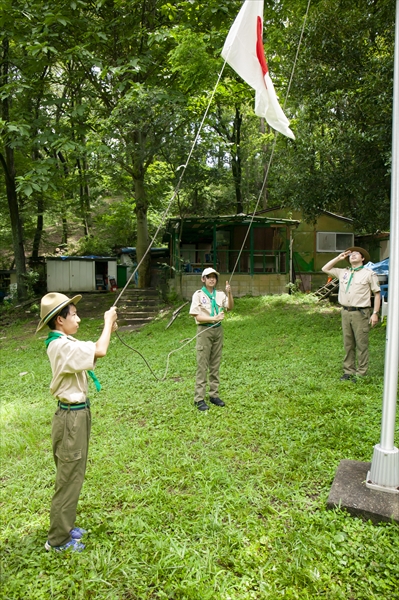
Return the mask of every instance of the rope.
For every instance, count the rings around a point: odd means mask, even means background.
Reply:
[[[220,72],[215,86],[213,90],[199,128],[188,155],[187,160],[183,167],[179,180],[165,211],[162,216],[161,221],[143,256],[120,293],[114,302],[112,306],[116,306],[123,294],[146,257],[152,246],[158,234],[166,219],[166,217],[171,207],[173,201],[176,197],[180,188],[184,175],[198,140],[201,131],[208,113],[225,67],[227,61],[225,61]]]
[[[230,284],[240,259],[253,222],[266,185],[270,168],[273,158],[277,140],[278,132],[275,132],[271,153],[263,181],[254,210],[252,214],[250,222],[240,250],[229,280],[229,284]],[[305,14],[297,49],[286,94],[284,104],[284,108],[285,108],[289,93],[295,70],[303,37],[305,27],[311,1],[312,0],[308,0],[307,8]]]
[[[189,339],[181,346],[171,351],[167,356],[166,366],[164,374],[162,378],[159,378],[155,373],[144,356],[136,349],[126,343],[119,335],[117,331],[115,332],[118,338],[122,344],[131,350],[135,352],[143,359],[156,381],[161,382],[166,380],[166,376],[169,368],[169,364],[170,356],[174,353],[182,349],[207,330],[215,327],[218,323],[209,326],[205,328],[193,337]]]
[[[161,222],[148,247],[145,253],[128,280],[121,292],[112,306],[116,305],[128,286],[131,280],[138,270],[151,248],[164,222],[172,204],[180,188],[181,183],[187,167],[199,137],[202,128],[218,86],[226,64],[225,60],[212,93],[198,131],[189,153],[186,163],[185,163],[177,185],[170,201],[162,217]],[[244,247],[252,226],[256,213],[266,185],[270,168],[273,158],[277,140],[278,132],[275,132],[271,153],[267,166],[263,182],[258,197],[248,228],[228,282],[230,284],[242,254]],[[288,98],[302,42],[305,27],[309,11],[311,0],[308,1],[297,49],[284,102],[284,109]],[[199,332],[182,346],[170,352],[167,356],[166,368],[163,378],[159,379],[156,375],[143,355],[138,351],[127,344],[117,335],[118,339],[127,347],[139,354],[143,359],[157,381],[164,381],[168,372],[170,355],[182,349],[188,344],[198,337],[203,332]]]
[[[305,27],[309,11],[311,0],[308,0],[307,8],[305,14],[302,28],[296,54],[294,61],[293,67],[286,94],[284,104],[284,108],[285,108],[288,97],[290,90],[293,77],[299,54],[299,52],[302,42]]]

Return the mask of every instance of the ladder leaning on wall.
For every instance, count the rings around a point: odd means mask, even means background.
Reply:
[[[339,284],[339,280],[336,278],[328,282],[312,294],[315,296],[320,300],[328,298],[331,294],[338,290]]]

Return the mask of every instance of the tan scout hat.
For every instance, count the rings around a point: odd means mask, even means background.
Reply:
[[[76,304],[80,301],[82,297],[81,295],[77,295],[70,299],[66,295],[55,292],[46,294],[41,300],[40,315],[41,319],[38,326],[37,325],[36,333],[39,331],[55,316],[66,306],[71,303]]]
[[[208,267],[203,270],[201,277],[207,276],[213,273],[219,276],[219,274],[215,269]]]
[[[361,247],[358,247],[355,246],[347,248],[345,252],[349,251],[354,252],[358,252],[363,256],[365,264],[369,262],[370,260],[370,256],[367,250],[366,250]],[[349,262],[349,256],[345,259]]]

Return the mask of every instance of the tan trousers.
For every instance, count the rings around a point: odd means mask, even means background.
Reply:
[[[348,311],[343,309],[341,314],[342,322],[343,340],[345,355],[343,366],[345,374],[353,375],[357,372],[358,375],[363,376],[367,373],[369,357],[368,350],[370,325],[369,324],[371,309],[367,308],[359,311]],[[356,367],[356,357],[357,359],[357,370]]]
[[[194,400],[197,402],[204,400],[206,392],[207,374],[209,369],[209,397],[218,397],[219,379],[219,369],[222,355],[223,341],[223,330],[222,326],[209,328],[202,326],[197,326],[197,333],[201,333],[197,339],[196,345],[197,357],[197,366],[195,392]]]
[[[52,427],[52,440],[54,461],[57,469],[54,494],[52,500],[50,515],[50,527],[48,535],[48,540],[51,546],[60,546],[71,540],[70,531],[75,526],[76,510],[85,475],[91,426],[91,415],[89,407],[82,410],[65,410],[58,408],[53,418]]]

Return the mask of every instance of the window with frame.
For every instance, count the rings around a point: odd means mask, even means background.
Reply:
[[[354,235],[350,233],[326,232],[317,232],[317,252],[341,252],[354,244]]]

